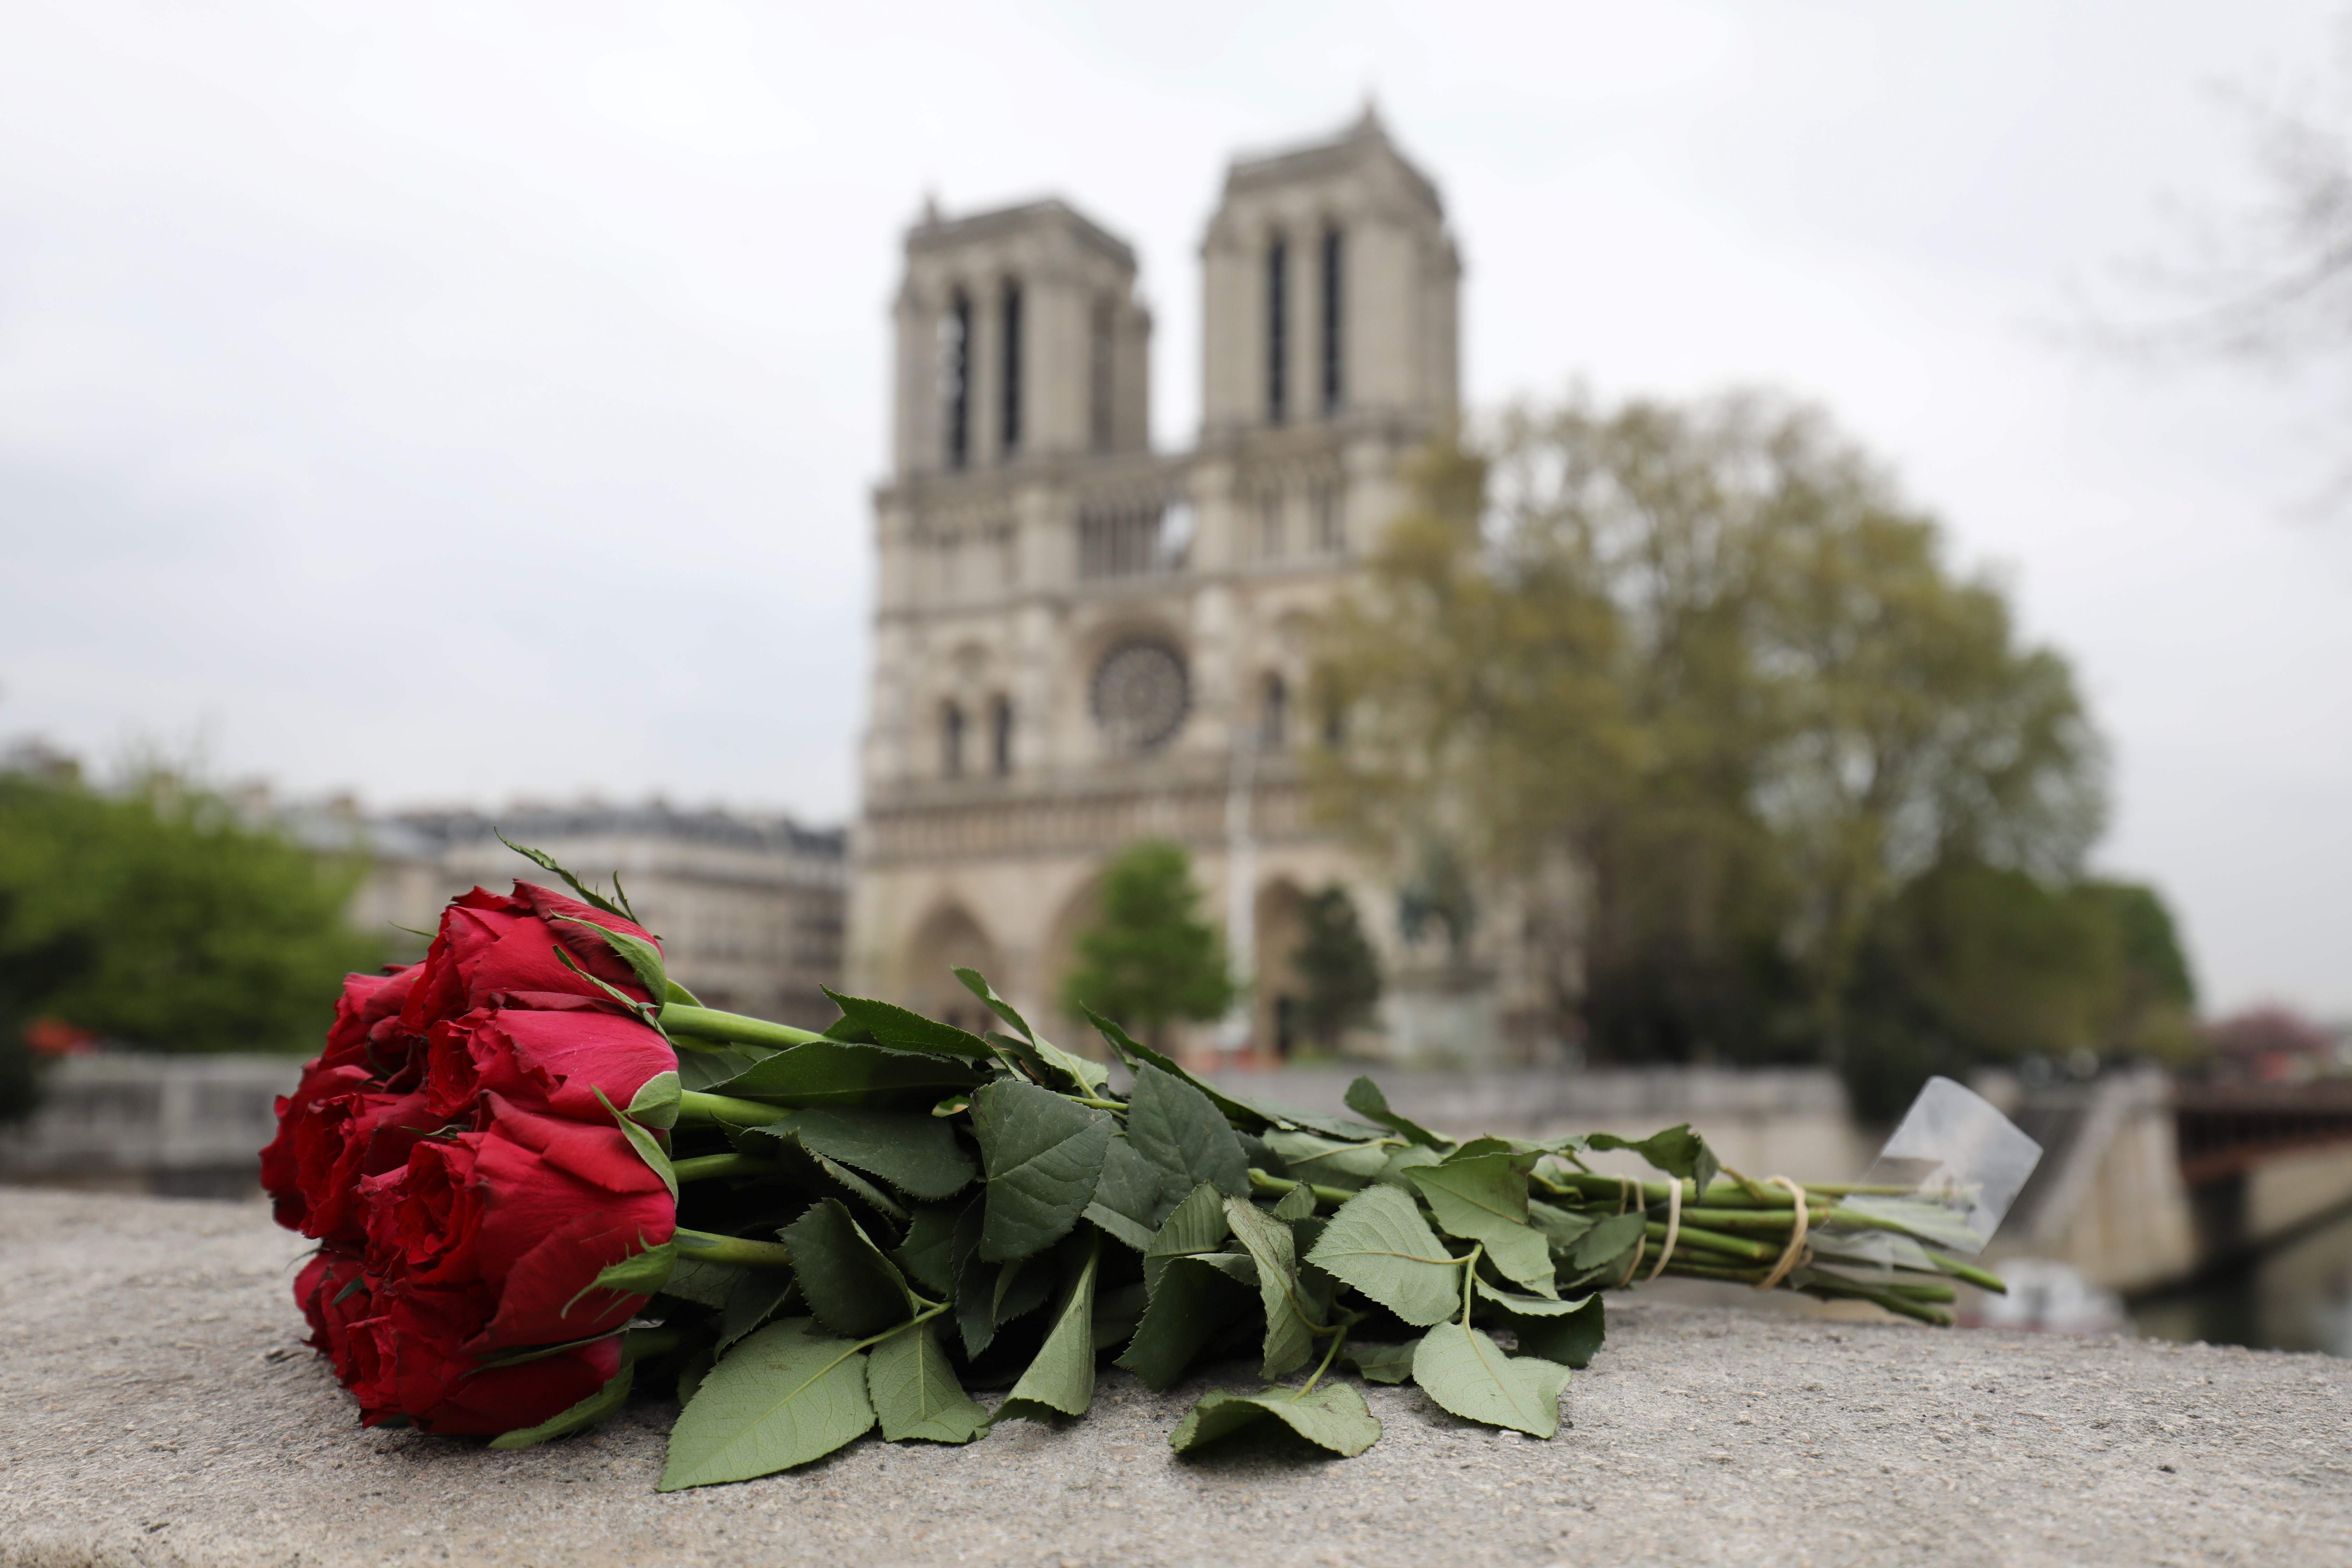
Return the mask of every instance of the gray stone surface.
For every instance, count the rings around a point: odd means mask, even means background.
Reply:
[[[1371,1391],[1387,1437],[1358,1460],[1332,1461],[1268,1442],[1180,1461],[1163,1438],[1198,1386],[1161,1397],[1111,1373],[1089,1418],[1053,1429],[1019,1423],[964,1449],[863,1441],[826,1463],[752,1483],[667,1496],[653,1492],[671,1408],[648,1403],[596,1435],[513,1455],[409,1432],[364,1432],[325,1367],[305,1349],[286,1288],[299,1247],[256,1206],[0,1189],[0,1564],[16,1568],[116,1564],[1094,1563],[1276,1564],[1487,1563],[2341,1563],[2352,1561],[2352,1365],[2319,1357],[1820,1321],[1728,1308],[1631,1300],[1614,1308],[1611,1345],[1570,1390],[1570,1424],[1549,1444],[1473,1427],[1432,1410],[1411,1389]]]

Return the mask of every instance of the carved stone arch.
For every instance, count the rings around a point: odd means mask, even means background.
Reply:
[[[994,1026],[986,1010],[950,972],[957,967],[972,967],[1001,985],[1005,973],[1003,951],[959,899],[942,900],[918,926],[908,945],[905,969],[908,988],[905,1005],[919,1012],[976,1032]]]
[[[1255,896],[1252,1011],[1252,1037],[1261,1054],[1287,1058],[1304,1040],[1303,1031],[1292,1016],[1306,990],[1294,958],[1304,934],[1304,889],[1288,876],[1277,876],[1262,881]]]

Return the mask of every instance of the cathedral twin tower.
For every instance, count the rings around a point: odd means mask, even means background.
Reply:
[[[1458,259],[1434,185],[1401,155],[1370,111],[1336,141],[1234,162],[1202,244],[1202,413],[1198,449],[1174,456],[1150,448],[1150,323],[1131,247],[1057,199],[950,220],[929,209],[906,238],[906,274],[897,300],[893,471],[875,498],[879,563],[875,659],[848,935],[850,988],[974,1024],[977,1009],[948,970],[978,966],[1017,1005],[1048,1017],[1105,864],[1129,842],[1151,837],[1182,843],[1252,992],[1251,1034],[1263,1048],[1284,1046],[1302,895],[1334,883],[1347,888],[1395,974],[1392,896],[1380,875],[1308,822],[1294,748],[1318,719],[1302,710],[1310,625],[1401,502],[1399,463],[1456,413]]]

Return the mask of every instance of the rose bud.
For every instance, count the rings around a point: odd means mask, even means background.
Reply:
[[[348,974],[324,1049],[314,1065],[331,1067],[354,1066],[367,1069],[374,1079],[404,1089],[414,1088],[412,1059],[423,1040],[401,1030],[399,1021],[405,1001],[425,967],[419,963],[383,974]]]
[[[596,1392],[620,1370],[623,1349],[617,1334],[508,1366],[484,1366],[471,1344],[479,1335],[483,1307],[476,1290],[396,1290],[378,1297],[374,1315],[352,1324],[349,1331],[354,1375],[344,1380],[361,1404],[362,1423],[372,1426],[402,1416],[425,1431],[453,1435],[492,1436],[541,1424]]]
[[[272,1198],[277,1222],[308,1236],[358,1247],[366,1240],[355,1207],[361,1179],[403,1165],[415,1139],[437,1127],[422,1093],[394,1094],[377,1088],[362,1068],[311,1066],[292,1096],[278,1099],[278,1132],[260,1156],[262,1184]]]
[[[643,1084],[658,1074],[677,1070],[677,1052],[657,1031],[634,1018],[592,1010],[531,1010],[507,1008],[479,1011],[435,1025],[427,1049],[424,1087],[431,1110],[446,1118],[466,1112],[486,1093],[498,1093],[516,1104],[579,1120],[611,1124],[610,1106],[626,1107]]]
[[[434,1024],[509,998],[534,1007],[559,997],[609,997],[597,980],[636,1000],[652,1000],[631,970],[601,938],[574,921],[603,927],[652,942],[651,935],[631,922],[532,884],[519,882],[511,898],[478,888],[452,901],[401,1014],[402,1029],[423,1036]]]
[[[485,1316],[471,1348],[481,1351],[568,1342],[622,1327],[646,1298],[594,1286],[601,1270],[673,1237],[677,1206],[667,1186],[609,1120],[602,1126],[541,1115],[492,1094],[483,1101],[481,1130],[416,1142],[403,1167],[364,1183],[368,1269],[394,1292],[467,1288],[479,1290]]]

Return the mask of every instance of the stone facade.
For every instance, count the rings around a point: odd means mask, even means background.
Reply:
[[[809,830],[787,818],[680,811],[655,804],[640,806],[520,807],[493,816],[474,812],[410,813],[367,822],[357,831],[375,868],[354,899],[351,918],[362,929],[430,931],[446,900],[478,884],[502,891],[518,878],[561,886],[507,847],[497,835],[541,850],[593,885],[607,888],[617,871],[639,916],[663,941],[671,973],[710,1006],[821,1028],[837,1013],[820,987],[841,984],[846,838],[842,830]]]
[[[1019,1005],[1048,1016],[1107,859],[1144,836],[1181,842],[1254,993],[1253,1014],[1223,1026],[1223,1043],[1279,1044],[1302,895],[1335,882],[1349,889],[1391,977],[1412,969],[1386,877],[1310,823],[1296,753],[1323,718],[1306,710],[1309,629],[1402,502],[1401,462],[1457,416],[1459,258],[1437,193],[1368,112],[1335,141],[1234,162],[1202,243],[1203,402],[1198,449],[1167,456],[1148,446],[1150,317],[1136,297],[1136,258],[1125,244],[1057,199],[955,219],[929,209],[908,235],[897,305],[894,471],[875,495],[879,599],[846,958],[852,988],[976,1023],[979,1012],[947,971],[979,966]],[[1381,1033],[1394,1054],[1477,1058],[1492,1038],[1493,996],[1395,994]]]

